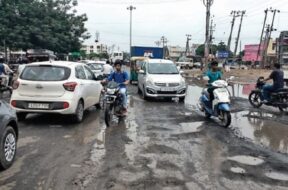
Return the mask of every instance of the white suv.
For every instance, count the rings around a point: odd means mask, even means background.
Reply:
[[[183,101],[185,98],[187,86],[186,85],[185,80],[181,75],[175,64],[171,60],[153,59],[149,59],[144,62],[138,75],[138,91],[141,92],[144,99],[147,99],[147,97],[167,97],[171,98],[176,97],[180,98],[180,101]]]
[[[73,115],[76,122],[82,122],[84,110],[94,105],[99,107],[100,103],[102,86],[88,66],[82,63],[55,61],[52,62],[44,62],[34,63],[26,65],[19,78],[13,85],[14,90],[11,99],[11,105],[16,111],[19,120],[25,120],[27,113],[49,113],[68,114]]]

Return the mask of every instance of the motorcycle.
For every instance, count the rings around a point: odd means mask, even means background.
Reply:
[[[288,112],[288,88],[278,89],[277,91],[270,94],[271,98],[265,105],[274,107],[278,108],[281,112]],[[255,89],[254,91],[253,89],[249,95],[249,101],[252,106],[256,108],[260,108],[263,104],[264,97],[263,94],[263,87],[265,86],[264,77],[259,77],[256,84]]]
[[[113,81],[112,81],[108,83],[105,89],[104,104],[105,112],[104,116],[106,125],[109,127],[111,124],[113,120],[113,116],[117,116],[118,118],[119,119],[125,117],[122,113],[124,109],[122,102],[123,102],[121,94],[119,93],[120,89],[119,84]]]
[[[227,88],[228,86],[228,79],[227,81],[223,80],[218,80],[212,83],[210,87],[215,89],[213,91],[214,99],[212,102],[210,99],[210,95],[208,91],[207,92],[207,88],[203,89],[202,94],[199,100],[198,106],[199,106],[200,111],[204,112],[206,118],[210,118],[212,116],[217,117],[220,121],[221,126],[225,127],[226,129],[231,123],[230,102],[230,94]],[[233,79],[232,77],[229,79]]]
[[[8,91],[10,95],[11,95],[13,91],[12,89],[13,77],[13,73],[9,73],[9,80],[7,81],[6,77],[1,77],[0,75],[0,98],[2,98],[4,92]]]

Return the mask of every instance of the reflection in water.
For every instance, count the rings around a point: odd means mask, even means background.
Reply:
[[[284,153],[288,153],[288,129],[287,125],[279,123],[280,117],[272,114],[262,112],[254,111],[248,112],[241,112],[233,114],[233,118],[232,119],[233,125],[240,134],[239,135],[250,139],[255,142],[269,147],[276,151],[279,151]]]
[[[255,89],[255,84],[233,84],[229,86],[228,89],[229,90],[232,97],[236,97],[248,99],[249,95],[251,92],[251,91]]]
[[[284,181],[288,181],[288,174],[281,173],[277,172],[271,172],[264,174],[269,178],[276,180]]]

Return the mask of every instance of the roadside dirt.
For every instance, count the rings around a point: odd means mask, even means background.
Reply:
[[[224,78],[230,78],[228,77],[233,76],[235,77],[234,81],[238,83],[255,83],[257,79],[261,76],[266,77],[264,78],[268,77],[271,72],[271,70],[266,70],[260,69],[254,70],[256,69],[251,70],[235,69],[231,69],[231,71],[229,72],[224,72],[223,70],[224,76]],[[184,72],[188,78],[192,77],[196,77],[196,78],[201,75],[202,75],[203,71],[197,70],[185,70]]]

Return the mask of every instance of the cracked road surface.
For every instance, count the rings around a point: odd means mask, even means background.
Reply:
[[[137,88],[133,85],[129,90],[129,116],[124,120],[116,121],[112,127],[106,129],[103,119],[103,111],[92,108],[86,113],[85,120],[82,124],[76,125],[72,123],[65,116],[51,115],[30,115],[26,121],[20,124],[20,136],[17,157],[13,166],[9,169],[0,173],[0,189],[7,190],[24,190],[75,189],[100,190],[104,189],[119,190],[123,189],[140,190],[157,190],[161,189],[167,190],[246,189],[256,190],[271,189],[288,189],[288,116],[280,114],[278,110],[271,110],[267,107],[257,111],[249,105],[244,96],[233,99],[232,124],[229,129],[219,127],[216,120],[211,119],[206,120],[195,106],[201,91],[200,87],[190,85],[185,104],[175,101],[159,100],[143,101],[136,92]]]

